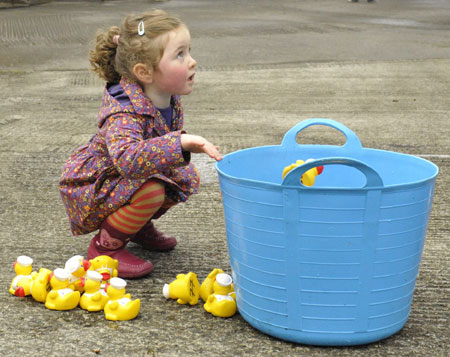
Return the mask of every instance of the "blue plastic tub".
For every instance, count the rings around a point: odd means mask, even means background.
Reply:
[[[353,345],[370,343],[387,337],[402,329],[408,318],[426,234],[438,168],[431,162],[414,156],[386,151],[364,148],[355,133],[340,123],[327,119],[310,119],[300,123],[287,132],[281,145],[251,148],[225,155],[224,159],[216,164],[222,194],[231,267],[237,295],[238,309],[243,318],[260,331],[279,338],[300,343],[320,345]],[[346,142],[343,146],[297,144],[296,137],[300,131],[311,125],[327,125],[345,134]],[[299,179],[306,170],[324,164],[324,170],[313,187],[302,186]],[[300,159],[305,161],[308,157],[316,160],[293,169],[282,181],[281,175],[283,168]]]

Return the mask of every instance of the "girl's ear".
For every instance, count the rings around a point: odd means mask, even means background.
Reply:
[[[153,80],[153,69],[149,68],[148,66],[142,63],[137,63],[133,68],[133,73],[138,81],[143,84],[151,84]]]

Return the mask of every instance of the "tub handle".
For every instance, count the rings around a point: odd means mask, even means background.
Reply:
[[[299,144],[297,143],[296,138],[299,132],[310,126],[315,125],[323,125],[331,127],[338,130],[343,133],[346,138],[346,143],[340,148],[346,150],[362,150],[362,145],[358,137],[354,132],[344,125],[338,122],[331,119],[317,118],[313,118],[302,121],[290,129],[285,135],[282,141],[281,146],[287,148],[297,148]]]
[[[324,158],[313,160],[294,168],[287,174],[282,182],[282,186],[293,186],[314,189],[314,187],[307,187],[301,184],[301,176],[307,171],[315,167],[329,165],[344,165],[356,168],[366,176],[366,185],[362,188],[383,187],[383,181],[379,174],[373,168],[362,162],[354,159],[339,157],[335,157],[331,158]],[[325,167],[324,171],[326,171]]]

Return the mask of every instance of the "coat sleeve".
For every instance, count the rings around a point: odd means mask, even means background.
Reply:
[[[149,131],[142,119],[134,117],[124,113],[112,115],[105,123],[105,139],[108,151],[111,158],[120,175],[128,179],[146,179],[152,176],[160,174],[164,176],[165,172],[170,171],[171,168],[183,166],[188,164],[189,156],[184,153],[181,147],[180,135],[184,132],[181,130],[170,132],[161,136],[151,137],[157,134],[152,131],[148,139],[144,139],[144,134]]]

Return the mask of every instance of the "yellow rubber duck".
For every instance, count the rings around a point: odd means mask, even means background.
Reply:
[[[129,320],[133,319],[138,315],[140,308],[140,299],[131,300],[131,295],[125,293],[126,281],[122,279],[117,277],[110,278],[110,284],[106,286],[106,291],[109,297],[109,299],[104,308],[105,318],[108,320],[114,320],[112,321],[121,320]]]
[[[86,272],[89,268],[91,264],[88,260],[85,260],[83,256],[77,255],[72,257],[66,261],[64,269],[70,274],[69,281],[74,287],[75,290],[82,292],[84,291],[84,284]]]
[[[209,273],[207,277],[203,282],[200,287],[200,297],[206,302],[208,298],[213,292],[213,285],[216,277],[218,273],[223,273],[225,272],[221,269],[215,268]]]
[[[50,279],[52,272],[51,270],[45,268],[41,268],[32,282],[31,287],[31,294],[34,299],[39,302],[45,303],[47,295],[51,289]]]
[[[117,260],[105,255],[101,255],[89,261],[91,265],[90,264],[89,270],[93,270],[98,272],[103,275],[102,282],[102,288],[104,288],[109,282],[112,277],[118,277],[118,260]]]
[[[319,166],[311,169],[307,171],[302,175],[301,180],[302,184],[309,187],[313,186],[315,182],[316,176],[320,175],[323,171],[323,166]],[[282,177],[284,180],[284,178],[287,174],[289,172],[293,169],[303,164],[314,160],[312,159],[305,160],[307,161],[298,160],[294,163],[290,165],[285,167],[282,173]]]
[[[200,285],[196,274],[192,272],[187,273],[189,274],[179,274],[174,281],[169,284],[165,284],[163,288],[163,294],[166,299],[172,298],[173,299],[177,299],[178,304],[186,304],[195,305],[198,303],[200,290]]]
[[[215,316],[222,317],[230,317],[235,314],[237,310],[237,306],[235,298],[235,294],[232,282],[232,279],[230,275],[223,273],[219,273],[221,274],[217,274],[216,279],[213,285],[214,292],[208,298],[204,305],[204,309]]]
[[[11,283],[9,291],[12,294],[19,297],[23,297],[27,296],[31,294],[31,286],[33,279],[37,274],[36,272],[32,272],[32,267],[33,259],[27,256],[23,255],[18,257],[14,264],[14,270],[16,274]]]
[[[74,308],[78,305],[80,298],[80,292],[72,289],[69,282],[70,274],[61,268],[56,268],[51,277],[50,282],[52,289],[48,294],[46,300],[45,305],[48,309],[55,310],[70,310]]]
[[[84,290],[85,288],[85,293],[81,296],[79,305],[83,309],[89,311],[99,311],[103,310],[109,298],[104,289],[101,289],[102,279],[103,278],[101,274],[95,271],[88,270],[86,276]]]

